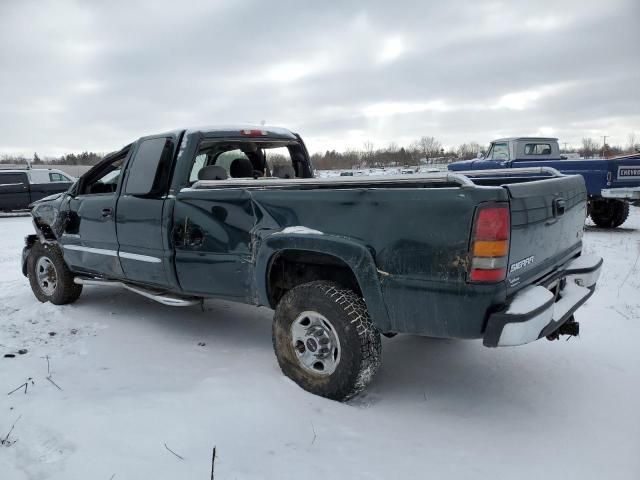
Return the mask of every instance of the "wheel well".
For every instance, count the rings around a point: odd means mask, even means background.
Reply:
[[[276,254],[272,260],[268,269],[267,286],[269,303],[274,308],[285,293],[298,285],[318,280],[329,280],[351,289],[361,295],[362,293],[356,277],[351,268],[342,260],[330,254],[308,251],[286,250]]]
[[[50,226],[44,223],[36,218],[34,221],[35,227],[46,241],[56,241],[57,239],[53,231]]]

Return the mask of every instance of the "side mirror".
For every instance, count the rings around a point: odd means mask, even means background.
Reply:
[[[484,152],[480,152],[478,153],[476,158],[479,159],[483,159],[484,157]]]

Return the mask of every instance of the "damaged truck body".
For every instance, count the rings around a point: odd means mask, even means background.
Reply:
[[[66,192],[38,201],[31,207],[36,233],[26,238],[22,267],[38,300],[61,304],[76,301],[85,285],[118,285],[167,305],[189,306],[211,297],[274,308],[273,345],[282,371],[307,391],[342,401],[360,392],[374,375],[381,362],[381,334],[403,333],[448,338],[481,339],[489,347],[526,344],[539,338],[578,333],[573,314],[594,291],[602,263],[600,257],[580,255],[587,197],[583,177],[563,175],[552,169],[519,170],[517,177],[508,171],[453,172],[403,177],[364,177],[316,178],[302,138],[284,129],[263,127],[210,127],[144,137],[105,158]]]

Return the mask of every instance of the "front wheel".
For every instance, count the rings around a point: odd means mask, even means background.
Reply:
[[[57,305],[72,303],[78,299],[82,291],[82,285],[74,284],[73,275],[65,263],[63,256],[58,246],[54,244],[43,245],[38,241],[32,245],[27,262],[27,272],[31,288],[37,299],[41,302],[50,302]]]
[[[591,202],[590,211],[590,216],[596,226],[603,228],[615,228],[623,224],[626,220],[629,214],[629,203],[623,200],[609,199],[599,199]]]
[[[312,393],[339,401],[348,400],[363,390],[371,380],[381,364],[381,342],[379,333],[372,323],[363,299],[354,292],[331,282],[315,281],[295,287],[285,294],[277,306],[273,326],[273,345],[280,366],[284,374],[304,389]]]

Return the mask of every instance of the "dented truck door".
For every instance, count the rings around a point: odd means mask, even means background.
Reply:
[[[174,225],[172,236],[175,252],[175,267],[179,283],[184,292],[193,295],[207,295],[238,300],[250,299],[251,231],[255,222],[254,212],[250,195],[247,189],[224,187],[225,180],[221,180],[221,189],[198,190],[185,188],[176,195],[174,213]]]

